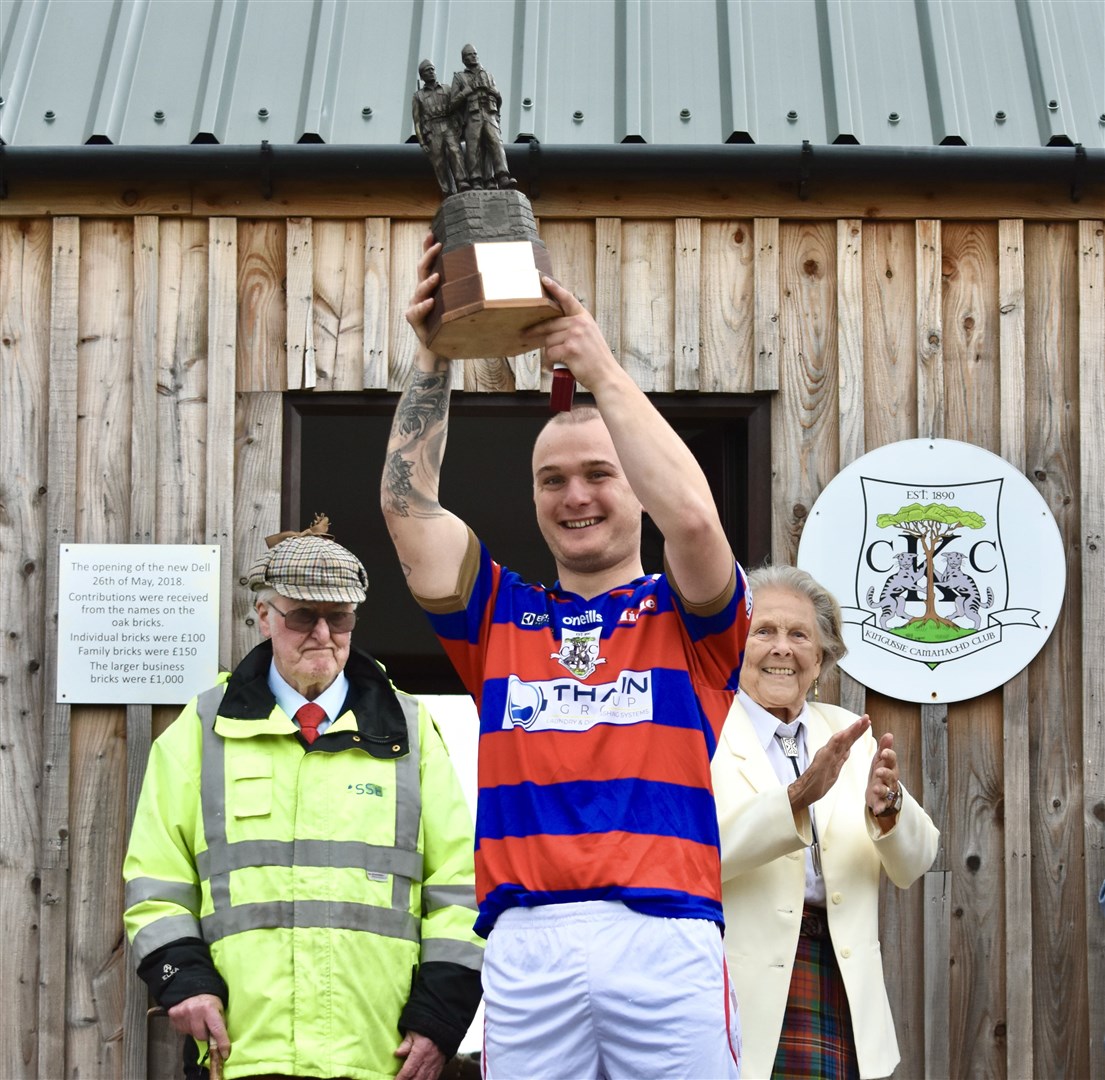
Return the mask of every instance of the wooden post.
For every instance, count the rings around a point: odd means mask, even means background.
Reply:
[[[1006,1008],[1006,1074],[1033,1076],[1033,980],[1032,919],[1029,682],[1027,668],[1008,681],[1003,688],[1005,904]],[[1022,472],[1026,469],[1024,254],[1024,223],[1018,219],[999,222],[999,254],[1001,457]]]
[[[66,1076],[66,983],[68,936],[70,705],[55,703],[58,665],[56,629],[60,544],[75,542],[78,306],[80,227],[76,217],[59,217],[54,220],[53,260],[50,305],[49,437],[50,447],[47,487],[47,610],[45,614],[46,655],[41,812],[38,1043],[38,1076],[52,1077]]]
[[[1102,360],[1105,355],[1105,221],[1091,220],[1079,222],[1078,243],[1080,450],[1081,502],[1082,703],[1083,743],[1082,747],[1086,893],[1086,940],[1091,1075],[1105,1076],[1105,917],[1095,901],[1105,875],[1105,668],[1105,600],[1101,589],[1105,576],[1105,502],[1102,498],[1101,479],[1105,474],[1105,371]]]

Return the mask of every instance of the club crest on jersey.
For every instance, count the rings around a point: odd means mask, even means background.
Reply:
[[[562,666],[578,679],[585,679],[601,664],[605,663],[606,659],[599,657],[601,633],[600,627],[579,632],[564,628],[561,635],[561,646],[558,652],[551,653],[549,658],[558,660]]]

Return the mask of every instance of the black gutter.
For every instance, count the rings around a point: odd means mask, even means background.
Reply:
[[[796,195],[804,199],[819,183],[843,180],[858,183],[1010,183],[1052,186],[1073,202],[1105,193],[1105,150],[1065,147],[992,149],[956,146],[924,147],[877,147],[850,145],[767,146],[754,144],[553,146],[529,142],[506,147],[511,171],[536,198],[541,187],[556,182],[580,183],[599,176],[605,182],[695,178],[706,181],[768,181],[793,183]],[[255,180],[268,198],[282,181],[315,179],[321,183],[390,180],[432,183],[432,172],[419,146],[342,146],[319,144],[272,145],[266,142],[255,146],[194,145],[167,147],[92,145],[76,147],[17,147],[0,145],[0,198],[24,193],[31,184],[45,180],[139,182],[168,178],[186,181]]]

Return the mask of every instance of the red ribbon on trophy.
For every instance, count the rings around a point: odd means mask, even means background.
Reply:
[[[550,411],[555,412],[569,411],[572,407],[574,394],[575,380],[570,370],[564,364],[555,364],[552,371],[552,383],[550,395]]]

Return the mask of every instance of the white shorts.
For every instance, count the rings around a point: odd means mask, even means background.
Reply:
[[[488,940],[483,967],[485,1013],[482,1067],[486,1080],[731,1080],[739,1077],[740,1030],[735,997],[729,981],[719,927],[708,920],[667,918],[639,914],[616,902],[594,901],[509,909],[498,918]]]

